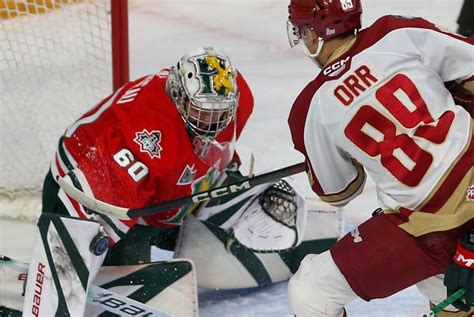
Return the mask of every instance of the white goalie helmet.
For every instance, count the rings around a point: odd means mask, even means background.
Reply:
[[[208,138],[213,138],[220,132],[225,129],[234,117],[238,103],[239,92],[237,84],[237,72],[231,63],[229,58],[226,54],[211,47],[201,47],[186,54],[179,60],[176,66],[171,67],[166,86],[167,91],[177,107],[189,131],[196,135],[204,136]]]

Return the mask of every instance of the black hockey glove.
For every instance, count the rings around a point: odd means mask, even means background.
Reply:
[[[463,311],[470,311],[470,306],[474,306],[474,229],[464,233],[462,238],[458,242],[456,255],[453,258],[453,262],[449,264],[444,279],[444,284],[447,288],[447,295],[449,296],[456,291],[462,288],[466,291],[464,298],[462,298],[455,301],[452,305]]]
[[[450,81],[452,82],[446,82],[445,85],[446,87],[450,92],[456,104],[464,108],[471,116],[471,118],[474,118],[474,95],[472,94],[454,81]]]

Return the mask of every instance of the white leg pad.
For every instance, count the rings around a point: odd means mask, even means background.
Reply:
[[[357,297],[334,262],[329,251],[319,254],[309,254],[302,261],[298,270],[290,280],[288,286],[288,295],[290,305],[297,317],[341,317],[344,313],[343,306]]]
[[[117,294],[127,297],[131,295],[140,302],[165,313],[170,316],[181,316],[198,317],[198,306],[196,277],[194,265],[189,259],[173,259],[175,260],[162,261],[136,265],[114,266],[106,266],[102,267],[92,284],[99,286]],[[84,316],[101,316],[105,314],[104,306],[100,306],[88,305]],[[125,316],[148,316],[148,314],[139,313],[138,309],[133,313],[128,314]],[[107,297],[104,301],[114,306],[118,306],[116,302]]]
[[[89,285],[94,278],[101,265],[106,252],[99,255],[93,254],[90,250],[91,241],[100,232],[100,226],[98,222],[87,220],[43,214],[39,219],[35,242],[28,274],[23,310],[23,316],[49,316],[62,315],[83,316],[87,297],[87,290]]]

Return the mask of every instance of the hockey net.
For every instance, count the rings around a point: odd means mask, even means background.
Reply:
[[[35,220],[40,213],[42,183],[54,154],[58,140],[68,125],[123,83],[128,80],[127,0],[0,0],[0,196],[0,217]]]

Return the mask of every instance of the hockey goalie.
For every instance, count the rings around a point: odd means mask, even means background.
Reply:
[[[175,66],[130,82],[105,99],[71,125],[60,139],[43,187],[43,213],[39,220],[34,248],[24,289],[21,308],[15,300],[10,303],[11,311],[23,311],[23,316],[82,315],[97,315],[114,306],[124,312],[119,304],[88,307],[92,297],[100,303],[100,296],[92,291],[98,287],[140,302],[171,316],[197,316],[197,287],[222,288],[243,288],[260,286],[286,280],[297,270],[300,261],[307,253],[321,253],[334,243],[339,233],[339,221],[337,216],[326,223],[315,213],[308,212],[308,204],[290,180],[279,180],[254,187],[240,194],[233,194],[213,199],[204,204],[191,204],[142,218],[113,217],[84,206],[70,196],[67,191],[59,186],[57,180],[61,178],[94,200],[126,208],[141,208],[195,193],[245,178],[239,171],[240,160],[235,150],[235,143],[253,110],[253,97],[250,88],[225,53],[211,47],[202,47],[184,55]],[[174,252],[174,260],[151,262],[151,246]]]

